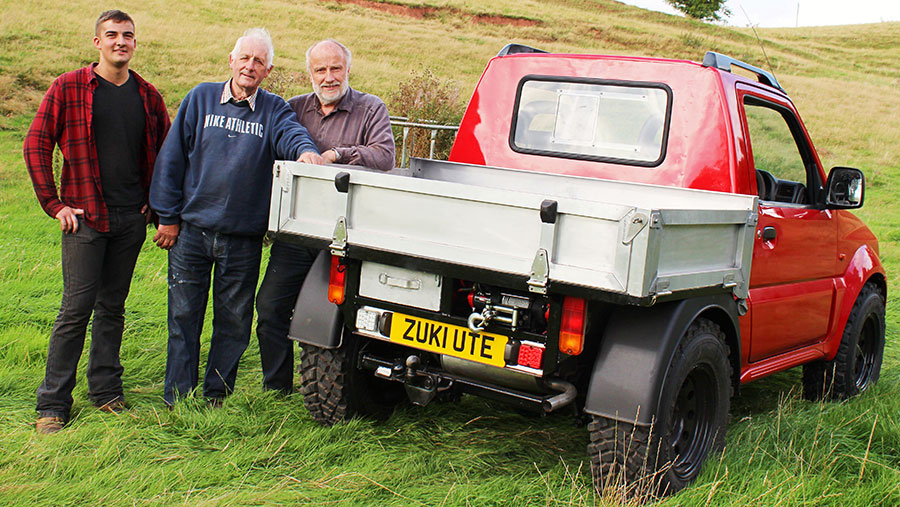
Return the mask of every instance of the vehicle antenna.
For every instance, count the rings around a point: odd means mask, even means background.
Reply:
[[[747,19],[749,25],[753,31],[756,38],[760,46],[766,62],[766,64],[774,77],[775,73],[769,60],[763,44],[761,39],[758,34],[755,24],[753,24],[749,16],[741,3],[740,7],[742,11]]]

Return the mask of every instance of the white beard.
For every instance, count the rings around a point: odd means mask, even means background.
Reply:
[[[334,104],[340,101],[346,93],[349,88],[349,79],[345,79],[340,85],[339,94],[330,98],[326,98],[320,85],[313,83],[313,88],[314,92],[321,104],[326,105]]]

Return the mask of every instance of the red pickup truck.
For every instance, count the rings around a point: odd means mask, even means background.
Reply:
[[[858,394],[878,380],[884,345],[886,283],[875,236],[850,210],[863,204],[864,178],[860,170],[836,166],[827,175],[792,101],[771,73],[710,51],[701,63],[651,58],[550,54],[511,44],[488,63],[465,113],[448,162],[414,160],[410,175],[382,174],[346,167],[276,162],[270,228],[281,237],[324,249],[299,295],[290,335],[302,344],[302,390],[308,410],[317,421],[329,425],[351,416],[384,414],[406,399],[421,406],[437,397],[469,392],[548,412],[572,408],[589,418],[591,469],[598,489],[610,485],[662,494],[680,490],[697,477],[706,458],[723,445],[732,397],[743,383],[801,365],[804,395],[807,399],[844,398]]]

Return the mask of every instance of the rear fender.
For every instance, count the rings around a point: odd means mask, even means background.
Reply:
[[[340,308],[327,299],[330,270],[330,255],[328,251],[322,250],[318,254],[307,275],[297,299],[288,335],[290,339],[306,344],[322,348],[331,349],[340,347],[342,334],[341,332],[342,322],[340,315]]]
[[[601,337],[600,348],[593,368],[585,406],[585,412],[632,424],[649,425],[655,418],[666,373],[679,341],[692,322],[700,316],[718,323],[726,336],[733,373],[732,383],[736,389],[739,383],[740,362],[740,341],[736,302],[730,294],[720,294],[658,304],[651,307],[622,306],[613,313]]]

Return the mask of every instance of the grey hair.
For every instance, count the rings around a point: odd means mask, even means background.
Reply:
[[[306,63],[307,70],[311,72],[310,65],[310,55],[312,50],[322,43],[330,42],[338,46],[344,54],[348,71],[350,70],[352,59],[352,53],[348,48],[333,38],[327,38],[319,41],[310,46],[305,53]]]
[[[272,68],[274,61],[274,49],[272,39],[268,31],[264,28],[250,28],[244,32],[243,36],[239,37],[236,42],[231,54],[232,58],[236,58],[241,47],[242,42],[246,39],[254,39],[263,43],[266,48],[268,68]]]

